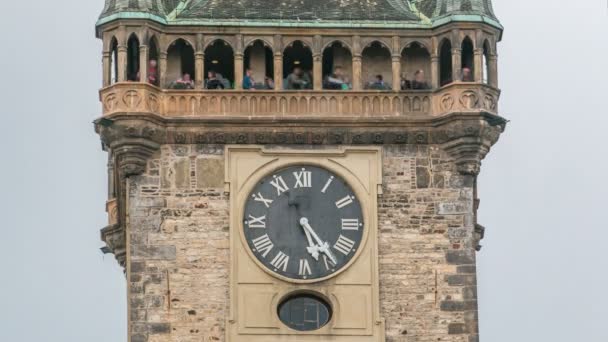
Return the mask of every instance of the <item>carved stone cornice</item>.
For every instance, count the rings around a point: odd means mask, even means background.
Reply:
[[[478,126],[465,123],[459,130],[450,130],[445,133],[453,137],[442,144],[443,148],[453,159],[457,169],[461,174],[475,176],[479,174],[482,161],[489,152],[491,147],[498,141],[500,135],[504,130],[506,124],[493,124],[487,121],[481,121]]]
[[[126,265],[126,240],[125,231],[121,225],[117,224],[105,226],[101,231],[101,240],[106,243],[106,247],[102,248],[102,251],[107,254],[113,254],[120,265],[124,268]]]
[[[124,138],[111,142],[109,145],[116,157],[116,164],[121,178],[125,178],[136,175],[142,174],[145,170],[148,158],[158,150],[160,146],[159,144],[151,140],[144,138]]]

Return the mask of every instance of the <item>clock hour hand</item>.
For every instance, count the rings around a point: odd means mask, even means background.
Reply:
[[[323,242],[315,232],[310,225],[307,218],[305,217],[304,217],[300,219],[300,223],[305,230],[308,231],[311,236],[317,241],[319,251],[322,252],[327,255],[332,262],[332,263],[337,264],[337,261],[334,256],[331,252],[329,246],[328,242]]]

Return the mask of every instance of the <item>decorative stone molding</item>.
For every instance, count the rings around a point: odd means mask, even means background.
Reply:
[[[101,230],[101,240],[106,243],[106,247],[102,248],[102,251],[107,254],[113,254],[120,265],[125,269],[126,263],[126,241],[125,230],[118,223],[113,225],[109,225]]]
[[[116,157],[116,164],[121,178],[127,178],[131,176],[142,174],[145,170],[148,158],[159,149],[160,145],[155,142],[145,138],[137,137],[138,131],[135,127],[126,127],[127,134],[132,136],[131,138],[121,139],[110,144],[110,147]],[[146,128],[141,130],[141,134],[156,134],[153,129]]]

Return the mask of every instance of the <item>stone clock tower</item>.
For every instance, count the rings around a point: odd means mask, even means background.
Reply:
[[[106,206],[110,221],[101,233],[105,252],[113,254],[125,270],[128,287],[128,342],[210,341],[247,342],[318,341],[357,342],[414,341],[478,341],[476,274],[476,252],[485,229],[477,222],[477,179],[481,162],[505,128],[506,121],[498,114],[497,44],[503,32],[488,0],[276,0],[138,0],[107,0],[96,31],[103,44],[103,87],[99,93],[103,111],[94,126],[108,154],[109,197]]]

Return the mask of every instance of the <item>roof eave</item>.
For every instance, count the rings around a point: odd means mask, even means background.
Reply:
[[[484,23],[496,28],[502,32],[504,28],[497,20],[487,16],[481,15],[463,14],[451,15],[437,18],[433,18],[431,23],[420,21],[410,21],[388,20],[384,21],[360,20],[345,21],[311,20],[254,20],[232,19],[177,19],[171,20],[154,14],[141,12],[119,12],[99,19],[96,24],[96,28],[113,21],[123,19],[131,19],[150,20],[165,25],[185,26],[254,27],[274,27],[329,28],[376,28],[399,29],[426,29],[439,27],[454,22],[471,22]]]

